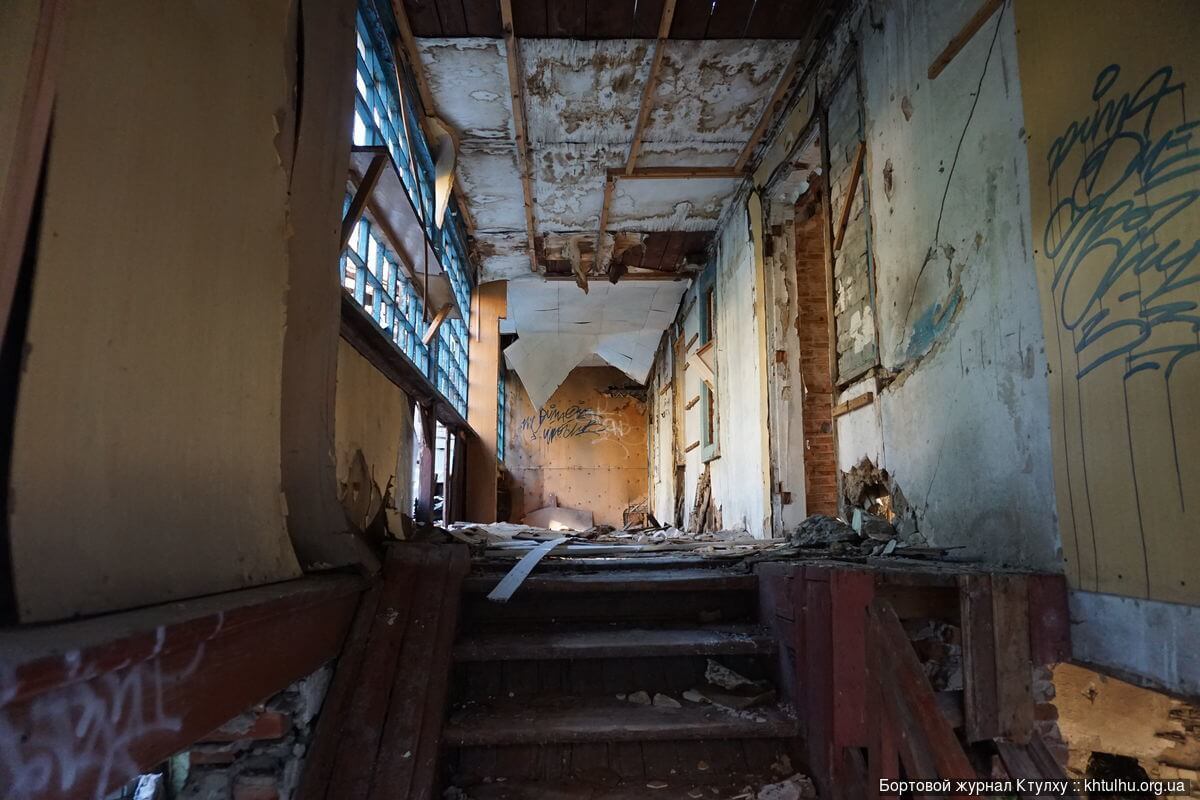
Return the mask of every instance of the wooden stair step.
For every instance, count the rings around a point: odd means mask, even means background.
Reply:
[[[494,746],[512,744],[538,744],[556,742],[596,742],[723,739],[788,738],[798,736],[797,721],[777,708],[765,707],[736,712],[706,705],[694,705],[685,701],[681,709],[639,705],[611,698],[561,696],[543,704],[498,703],[493,706],[477,705],[452,713],[444,729],[443,742],[450,746]]]
[[[664,656],[770,654],[776,652],[776,643],[770,633],[760,626],[735,624],[704,627],[645,629],[613,628],[594,630],[577,630],[482,633],[467,636],[457,643],[454,650],[454,659],[459,662],[620,658]]]
[[[737,573],[726,570],[694,568],[665,570],[641,571],[620,570],[597,572],[535,574],[528,577],[516,591],[516,596],[533,592],[573,592],[588,593],[611,592],[716,591],[751,591],[757,588],[757,578],[754,574]],[[473,574],[463,584],[464,591],[474,593],[489,593],[503,577],[502,574],[483,575]]]

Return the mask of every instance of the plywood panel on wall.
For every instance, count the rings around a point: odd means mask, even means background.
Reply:
[[[277,148],[281,119],[292,101],[286,65],[296,57],[285,38],[289,1],[182,3],[141,2],[72,3],[56,108],[26,356],[14,431],[9,524],[20,617],[39,621],[164,601],[294,577],[300,571],[285,529],[280,470],[280,379],[287,277],[286,177]]]
[[[512,512],[516,518],[548,504],[554,494],[560,505],[593,510],[596,523],[622,527],[624,509],[646,500],[648,466],[646,404],[631,397],[608,397],[600,392],[611,385],[627,385],[630,381],[620,371],[607,367],[575,368],[542,409],[535,411],[514,371],[510,372],[507,465],[514,487],[514,500],[521,499]]]
[[[382,493],[391,484],[396,507],[411,513],[414,447],[413,406],[406,394],[378,370],[345,340],[340,340],[338,350],[337,386],[335,412],[336,469],[339,483],[343,484],[347,481],[355,453],[361,450],[373,480]]]
[[[1148,9],[1116,0],[1020,0],[1017,5],[1018,44],[1031,176],[1032,226],[1049,360],[1055,485],[1063,549],[1070,578],[1075,588],[1175,602],[1200,603],[1198,505],[1200,501],[1200,235],[1200,150],[1196,138],[1200,54],[1195,45],[1196,5],[1188,0],[1165,0]]]

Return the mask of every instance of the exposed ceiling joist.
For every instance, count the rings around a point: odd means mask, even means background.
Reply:
[[[653,106],[653,99],[658,83],[658,79],[665,51],[665,42],[669,36],[674,15],[676,0],[665,0],[661,16],[650,69],[640,101],[639,112],[623,174],[628,177],[634,173],[641,148],[643,135]],[[611,170],[606,180],[600,218],[596,249],[596,267],[603,269],[603,247],[609,212],[615,188],[615,176]],[[587,278],[585,272],[576,276],[582,289],[587,292]]]
[[[642,139],[653,105],[653,95],[656,90],[662,62],[665,52],[665,42],[669,35],[674,14],[676,0],[667,0],[664,4],[650,70],[640,102],[639,113],[625,167],[626,175],[633,172],[641,149]]]
[[[771,97],[750,137],[735,163],[735,169],[744,170],[752,157],[756,148],[766,132],[771,121],[781,112],[790,88],[798,73],[804,66],[823,27],[836,16],[836,10],[842,0],[820,0],[811,8],[811,15],[806,25],[804,35],[800,40],[790,62],[781,74]]]
[[[743,171],[753,154],[755,149],[765,133],[770,122],[780,111],[787,95],[787,91],[801,65],[808,48],[802,43],[796,50],[790,62],[781,75],[775,89],[749,139],[739,155],[735,165],[737,171]]]
[[[511,0],[500,0],[501,16],[505,42],[519,170],[523,189],[528,253],[532,271],[537,273],[538,267],[536,255],[536,231],[533,212],[533,197],[530,150],[526,127],[523,83],[519,44],[514,32]]]

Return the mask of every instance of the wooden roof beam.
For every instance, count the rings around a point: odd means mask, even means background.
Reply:
[[[734,168],[739,171],[744,171],[757,146],[765,134],[769,124],[782,108],[789,88],[803,61],[803,57],[807,50],[806,42],[800,42],[789,63],[782,73],[769,101],[766,106],[749,139],[737,158]]]
[[[518,154],[518,164],[523,188],[529,257],[532,271],[537,273],[538,267],[536,255],[536,232],[533,210],[533,199],[530,150],[526,128],[524,96],[521,73],[519,44],[514,32],[512,6],[511,0],[500,0],[501,15],[505,42],[514,124]]]
[[[824,25],[834,19],[841,3],[836,0],[821,0],[814,9],[804,35],[798,43],[793,57],[781,75],[774,91],[748,141],[740,153],[735,163],[735,169],[745,170],[757,147],[765,134],[770,123],[782,110],[787,98],[788,91],[796,76],[803,66]]]
[[[665,43],[669,36],[676,4],[676,0],[665,0],[661,16],[650,69],[640,102],[639,113],[624,170],[624,175],[629,176],[634,173],[642,144],[642,139],[653,105],[653,97],[656,90],[662,61],[665,54]],[[598,265],[601,258],[608,219],[609,210],[615,189],[615,178],[611,170],[606,181],[595,252]],[[578,276],[581,288],[587,291],[587,280],[586,274]]]

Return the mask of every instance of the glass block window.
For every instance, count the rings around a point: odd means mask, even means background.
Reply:
[[[363,305],[454,407],[465,415],[469,318],[472,284],[462,217],[452,197],[441,229],[434,221],[434,163],[412,100],[415,96],[413,79],[403,67],[397,69],[386,30],[394,29],[394,22],[381,18],[378,4],[361,0],[357,17],[355,104],[353,120],[353,144],[360,146],[386,146],[423,224],[425,232],[445,270],[463,319],[446,320],[428,349],[419,343],[426,326],[423,307],[397,258],[366,221],[361,223],[342,260],[343,287]]]
[[[502,463],[505,459],[506,421],[507,406],[506,393],[507,372],[503,363],[501,363],[499,372],[497,396],[497,434],[496,445],[498,460]],[[500,359],[503,360],[503,354]]]
[[[341,261],[341,282],[344,290],[351,295],[376,322],[384,334],[426,375],[429,371],[429,350],[421,341],[425,326],[421,299],[399,264],[399,259],[386,245],[368,218],[364,217],[359,221]]]
[[[467,385],[467,329],[462,319],[447,319],[439,328],[436,338],[438,343],[437,352],[436,387],[464,417],[466,413]]]

